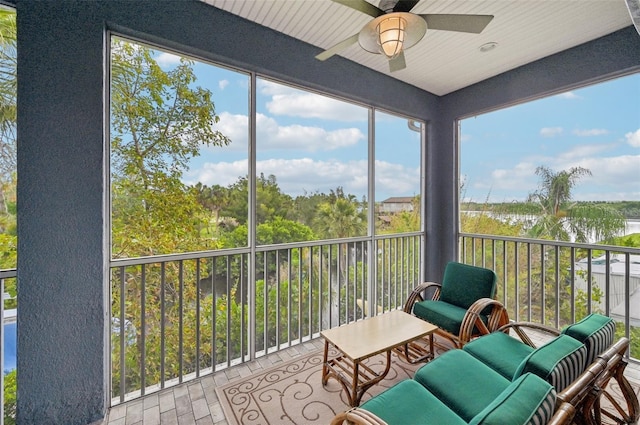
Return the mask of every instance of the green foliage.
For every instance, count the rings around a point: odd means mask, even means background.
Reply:
[[[366,202],[358,202],[353,195],[345,195],[343,191],[339,186],[335,192],[332,190],[327,201],[319,204],[315,223],[318,234],[325,239],[338,238],[344,238],[354,236],[361,236],[366,233],[367,225]]]
[[[17,392],[17,370],[14,370],[4,375],[4,425],[15,425],[16,423]]]
[[[555,172],[544,166],[539,166],[536,170],[536,174],[540,176],[539,189],[529,195],[528,201],[536,203],[540,208],[540,213],[530,231],[531,236],[541,238],[548,238],[563,241],[570,241],[573,234],[576,241],[586,243],[593,234],[597,240],[609,240],[624,230],[625,223],[624,218],[619,212],[605,205],[589,204],[576,204],[572,202],[571,192],[573,188],[582,177],[591,175],[590,170],[580,167],[574,167],[569,170]]]
[[[180,181],[192,158],[199,155],[201,146],[226,145],[231,141],[212,127],[218,121],[210,91],[194,85],[196,78],[190,61],[183,59],[173,70],[165,71],[155,62],[151,49],[116,39],[112,51],[111,117],[112,199],[112,244],[114,257],[124,257],[182,252],[217,246],[215,242],[200,239],[200,228],[206,211],[198,201],[197,189],[189,189]]]
[[[262,173],[256,179],[256,196],[257,200],[256,215],[257,223],[265,223],[278,217],[287,219],[292,217],[293,205],[292,198],[288,195],[281,192],[274,175],[266,177]],[[247,177],[240,177],[238,181],[228,187],[227,192],[227,204],[221,208],[221,215],[228,217],[232,217],[240,224],[246,224],[248,219],[248,181]]]

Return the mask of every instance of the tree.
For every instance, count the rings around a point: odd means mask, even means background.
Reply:
[[[598,240],[609,240],[625,229],[625,217],[617,211],[604,204],[579,204],[572,202],[572,189],[582,177],[592,175],[590,171],[582,167],[573,167],[568,170],[556,172],[545,166],[540,166],[536,169],[536,173],[540,178],[539,189],[529,195],[528,201],[536,203],[540,209],[539,215],[530,231],[533,237],[551,238],[556,240],[569,241],[574,238],[576,242],[587,243],[592,235]]]
[[[115,39],[112,52],[111,110],[112,244],[114,257],[150,256],[160,254],[193,251],[216,247],[218,241],[201,238],[201,223],[211,216],[199,202],[199,193],[196,187],[187,187],[181,180],[192,158],[198,155],[203,146],[224,146],[231,141],[212,127],[218,120],[210,91],[197,86],[191,61],[183,59],[172,70],[164,70],[155,62],[153,50],[139,45]],[[125,392],[140,388],[142,367],[146,372],[145,386],[177,375],[182,360],[187,374],[191,372],[200,359],[196,358],[192,324],[197,314],[207,314],[206,309],[186,308],[186,314],[182,310],[183,306],[195,307],[202,295],[198,287],[198,273],[208,270],[206,261],[198,260],[124,267],[112,270],[112,316],[123,324],[113,331],[115,338],[125,333],[128,325],[136,337],[126,339],[124,365],[119,363],[119,345],[114,345],[112,364],[115,396],[120,391],[118,381],[124,373]],[[160,375],[160,332],[150,332],[143,344],[142,331],[162,329],[163,324],[167,329],[164,336],[166,345],[164,377]],[[226,296],[217,299],[215,311],[238,309]],[[226,347],[209,348],[213,342],[202,340],[202,352],[227,353]],[[186,324],[183,336],[177,331],[183,316]],[[226,326],[227,320],[217,322],[214,317],[215,326]],[[177,347],[184,348],[185,356],[181,357]],[[141,364],[143,349],[146,354],[145,364]]]
[[[15,212],[15,198],[17,159],[16,152],[16,127],[17,109],[16,104],[17,92],[17,85],[16,66],[17,62],[16,39],[16,15],[14,11],[0,9],[0,233],[12,234],[15,240],[16,217]],[[5,262],[0,267],[15,267],[15,262],[9,264]]]
[[[9,181],[16,168],[17,164],[15,138],[17,111],[16,102],[17,83],[16,68],[17,62],[16,39],[16,15],[14,11],[0,9],[0,183]],[[5,212],[3,203],[0,202],[0,213]],[[0,187],[0,201],[2,200],[2,187]]]
[[[198,202],[198,195],[195,189],[188,189],[180,179],[194,156],[198,156],[202,147],[227,145],[231,140],[212,127],[218,120],[210,91],[200,87],[193,87],[196,81],[191,62],[183,58],[175,68],[168,71],[163,70],[153,58],[153,51],[140,45],[117,40],[113,42],[111,98],[111,139],[113,215],[112,224],[114,256],[152,255],[201,249],[204,242],[199,238],[200,220],[204,214],[204,209]]]
[[[332,189],[327,201],[319,205],[316,220],[317,231],[324,237],[328,239],[333,238],[344,238],[354,236],[361,236],[366,232],[367,224],[367,217],[364,205],[356,200],[355,196],[351,194],[345,195],[341,187],[338,187],[335,192]]]

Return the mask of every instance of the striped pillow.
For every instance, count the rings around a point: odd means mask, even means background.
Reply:
[[[586,346],[587,352],[587,365],[591,364],[596,358],[599,355],[612,345],[615,335],[616,324],[614,320],[608,317],[594,313],[587,316],[580,321],[563,329],[562,333],[570,336],[581,342]]]
[[[556,397],[556,392],[553,386],[549,392],[536,411],[532,415],[526,425],[544,425],[548,423],[551,419],[555,413]]]
[[[523,360],[514,374],[513,380],[528,372],[533,373],[552,384],[557,392],[561,391],[578,377],[585,370],[587,352],[586,347],[581,343],[567,335],[560,335],[546,344],[538,348],[531,353]]]
[[[470,421],[469,425],[504,425],[521,424],[542,425],[547,423],[554,414],[556,395],[554,388],[547,382],[528,372],[513,382],[493,401]]]

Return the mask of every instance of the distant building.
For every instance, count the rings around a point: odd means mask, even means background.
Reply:
[[[392,214],[404,211],[414,211],[414,206],[413,202],[415,197],[390,197],[380,203],[378,213],[381,214]]]
[[[629,255],[629,264],[626,264],[627,257],[623,254],[612,254],[610,257],[609,280],[608,284],[609,288],[610,316],[619,321],[624,321],[626,313],[626,299],[629,298],[629,313],[631,326],[640,326],[640,255]],[[606,256],[591,259],[592,285],[597,286],[605,295],[607,290],[607,279]],[[586,274],[588,270],[588,259],[585,258],[575,263],[575,269],[578,273],[575,279],[576,288],[586,292],[588,288],[588,283],[586,279]],[[606,312],[606,306],[603,299],[599,304],[592,306]],[[627,269],[630,274],[627,276]]]

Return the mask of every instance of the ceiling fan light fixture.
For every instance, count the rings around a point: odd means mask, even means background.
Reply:
[[[396,14],[391,14],[396,16],[390,16],[380,21],[376,28],[378,35],[378,43],[381,49],[381,52],[390,59],[394,58],[402,52],[407,22],[403,17]]]
[[[380,16],[366,24],[358,34],[358,41],[361,47],[365,50],[372,53],[382,54],[391,59],[396,57],[420,41],[424,36],[427,29],[427,25],[424,19],[418,15],[405,12],[392,12]]]

